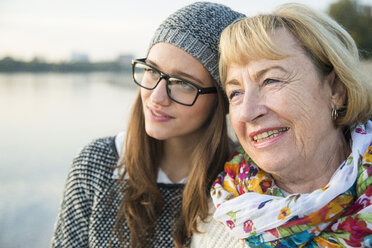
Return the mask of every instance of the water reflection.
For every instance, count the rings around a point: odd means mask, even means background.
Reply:
[[[136,94],[136,89],[131,80],[130,75],[115,73],[63,74],[54,73],[36,74],[26,73],[22,74],[0,74],[0,199],[0,247],[36,247],[40,248],[49,247],[50,240],[68,168],[73,158],[81,148],[93,139],[104,136],[114,135],[125,128],[131,105]]]

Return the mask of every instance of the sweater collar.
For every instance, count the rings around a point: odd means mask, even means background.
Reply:
[[[123,157],[123,152],[124,154],[123,146],[126,134],[126,133],[127,132],[123,131],[121,132],[115,136],[115,147],[116,151],[119,156],[119,162]],[[157,183],[170,184],[186,184],[187,180],[187,177],[186,177],[175,183],[171,181],[164,171],[160,168],[159,167],[157,178]],[[112,179],[118,179],[123,172],[123,168],[116,168],[114,171]]]

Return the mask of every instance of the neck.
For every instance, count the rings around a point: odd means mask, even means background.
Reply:
[[[193,145],[186,141],[181,139],[173,139],[164,141],[164,155],[160,163],[160,167],[172,182],[176,183],[188,176],[191,163],[191,154],[193,151],[194,145]]]
[[[327,143],[327,145],[320,148],[314,157],[309,158],[305,161],[302,162],[307,165],[297,171],[286,172],[282,174],[271,175],[273,176],[278,187],[289,193],[310,193],[315,190],[326,186],[335,172],[346,158],[350,152],[350,148],[341,132],[335,142],[330,142],[331,144]],[[330,149],[325,149],[326,146]]]

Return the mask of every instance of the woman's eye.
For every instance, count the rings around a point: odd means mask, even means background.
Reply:
[[[189,84],[186,83],[180,80],[173,80],[172,83],[186,88],[189,87]]]
[[[232,99],[236,97],[241,93],[239,91],[235,90],[233,91],[231,91],[228,95],[229,102],[230,101],[234,100]]]
[[[156,73],[156,71],[155,71],[151,68],[150,67],[146,67],[144,70],[146,71],[144,72],[151,73]]]
[[[185,88],[190,88],[190,85],[187,83],[181,80],[177,79],[169,79],[171,85],[175,85]]]
[[[173,91],[176,91],[186,93],[190,93],[190,92],[194,93],[197,89],[192,85],[191,84],[181,80],[173,78],[170,78],[168,81],[168,88]]]
[[[269,79],[265,79],[263,82],[263,85],[267,85],[276,83],[281,82],[279,80],[268,78]]]

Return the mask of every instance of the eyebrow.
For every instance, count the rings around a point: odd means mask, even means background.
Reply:
[[[201,85],[205,85],[205,83],[193,76],[184,72],[176,70],[175,72],[176,74],[181,76],[182,77],[186,77],[191,79],[201,84]]]
[[[189,78],[185,80],[189,80],[191,79],[201,84],[202,85],[206,85],[202,81],[195,77],[187,73],[177,70],[173,72],[175,73],[173,74],[169,74],[167,75],[179,77],[184,77]],[[147,63],[152,66],[156,67],[156,70],[159,67],[155,62],[149,59],[146,59],[146,63]],[[158,70],[160,71],[159,68]],[[165,74],[167,74],[166,72]],[[174,75],[175,74],[177,75]]]
[[[287,73],[289,72],[282,67],[280,66],[271,66],[273,67],[269,67],[260,71],[256,72],[257,73],[253,75],[253,77],[255,80],[256,81],[260,81],[263,76],[269,71],[275,69],[281,70],[282,71],[286,73]]]
[[[230,85],[239,85],[241,84],[237,81],[239,80],[233,79],[230,80],[225,83],[225,88]]]
[[[272,66],[270,67],[269,67],[257,72],[257,73],[253,75],[254,80],[257,81],[261,80],[262,77],[269,71],[274,69],[278,69],[286,73],[288,73],[289,72],[282,67],[280,66]],[[229,85],[240,85],[239,81],[237,79],[233,78],[234,79],[228,80],[225,84],[225,88]]]

